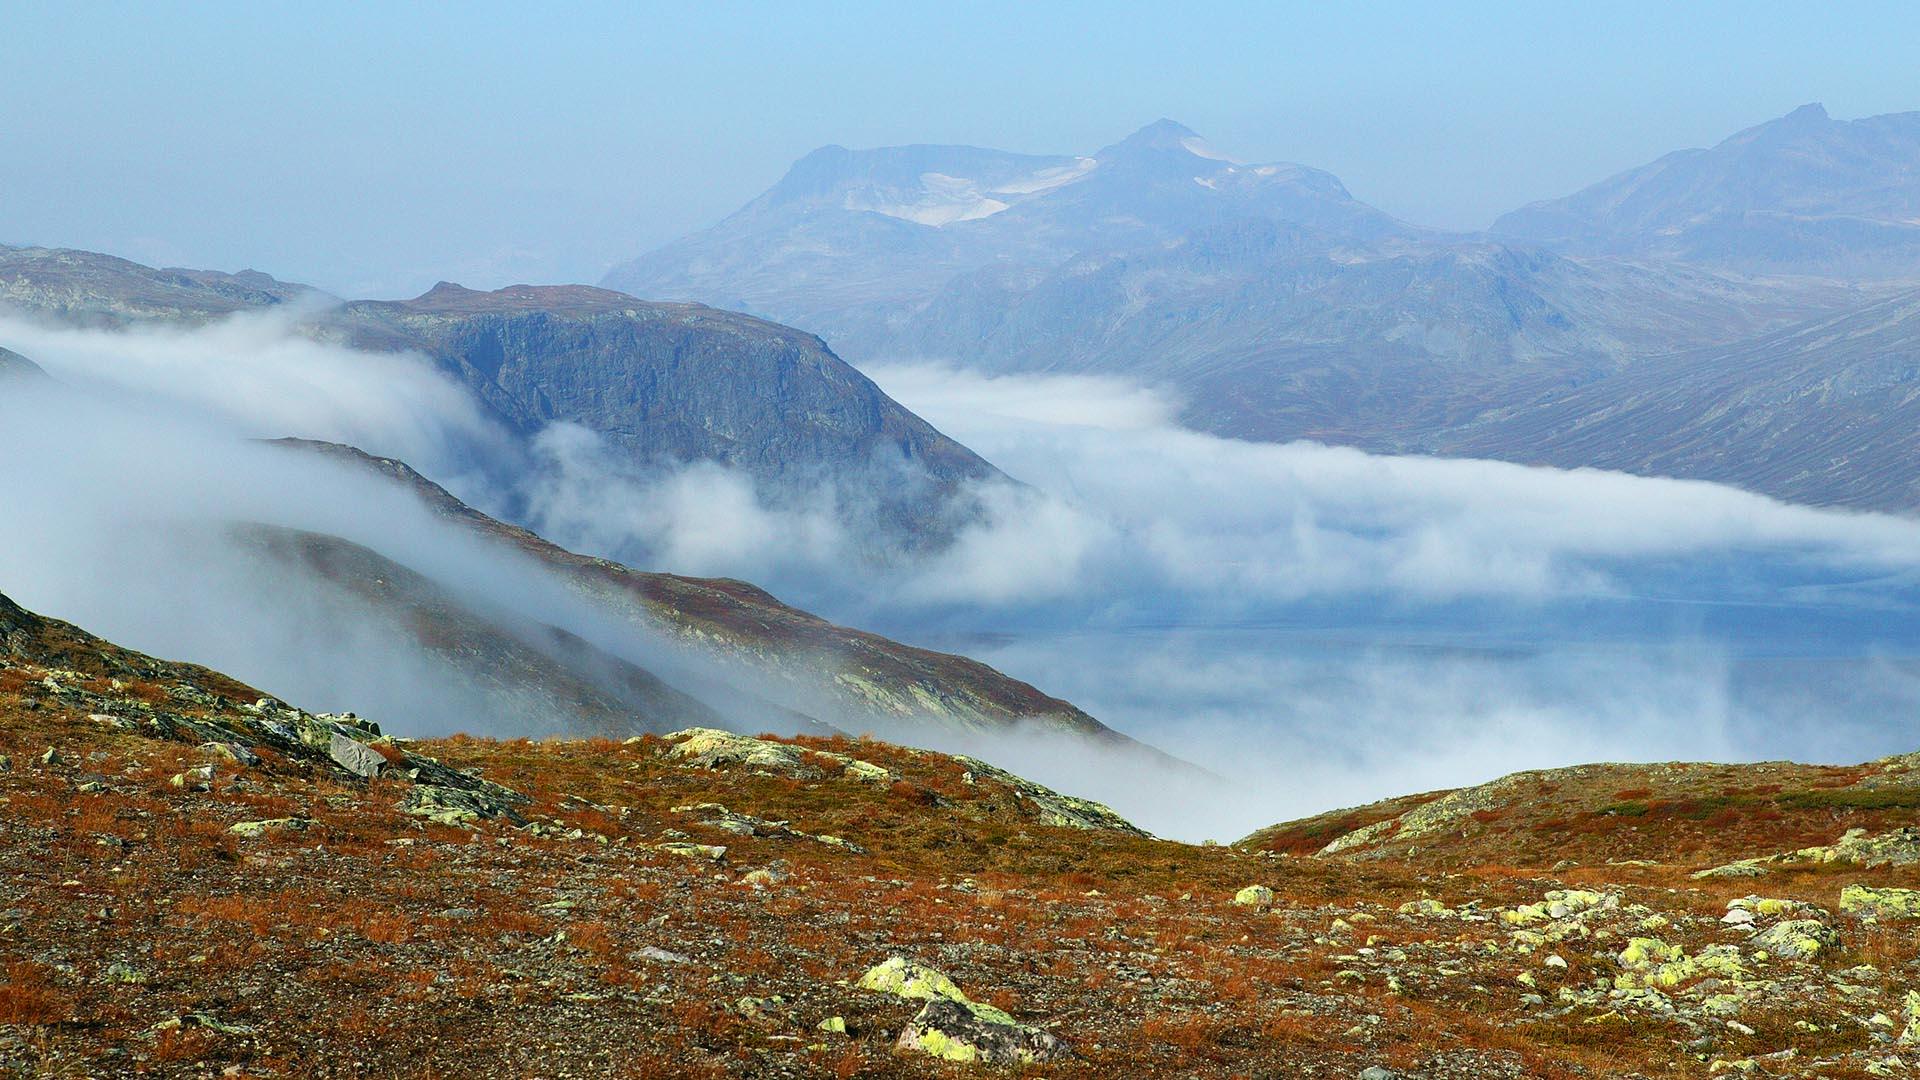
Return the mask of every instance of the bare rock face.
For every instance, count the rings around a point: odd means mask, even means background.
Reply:
[[[929,1001],[902,1032],[897,1044],[900,1048],[920,1051],[945,1060],[989,1064],[1020,1065],[1068,1060],[1074,1056],[1062,1040],[1039,1028],[1014,1022],[1003,1011],[975,1003],[939,998]]]
[[[1074,1055],[1064,1042],[1045,1030],[1020,1023],[1002,1009],[972,1001],[945,973],[898,955],[867,971],[856,984],[862,989],[908,1000],[925,1001],[925,1005],[903,1030],[896,1046],[950,1061],[989,1064],[1031,1064],[1071,1059]]]
[[[413,301],[349,303],[332,325],[360,346],[419,348],[468,385],[509,426],[528,435],[562,421],[596,430],[617,455],[631,461],[717,461],[776,488],[836,480],[844,490],[872,489],[877,519],[916,532],[938,526],[945,502],[964,482],[1000,476],[992,466],[895,402],[812,334],[751,317],[692,304],[649,303],[618,292],[581,286],[522,286],[482,293],[445,282]]]

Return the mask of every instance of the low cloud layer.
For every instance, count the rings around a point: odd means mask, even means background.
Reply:
[[[360,353],[303,339],[274,318],[248,316],[200,330],[124,334],[55,330],[0,319],[0,342],[41,362],[59,385],[0,394],[0,586],[18,600],[139,648],[220,666],[312,708],[352,708],[416,733],[470,727],[479,715],[494,734],[547,734],[548,718],[501,712],[342,599],[262,564],[207,523],[252,520],[342,536],[522,617],[561,626],[634,663],[655,663],[661,649],[583,609],[533,567],[447,531],[389,485],[245,439],[289,435],[338,440],[405,459],[482,508],[523,507],[523,522],[566,546],[675,572],[742,577],[829,618],[981,658],[1225,779],[1201,784],[1033,736],[965,747],[1061,788],[1107,800],[1151,829],[1186,838],[1237,836],[1272,821],[1396,793],[1486,780],[1506,770],[1599,759],[1795,757],[1847,761],[1920,746],[1920,522],[1796,507],[1716,485],[1215,439],[1173,426],[1174,401],[1126,381],[1065,377],[988,378],[933,366],[871,370],[892,395],[1020,480],[967,492],[978,513],[943,548],[887,548],[857,510],[873,493],[831,483],[774,492],[711,463],[660,469],[619,458],[592,431],[562,424],[522,446],[492,428],[465,392],[417,356]]]

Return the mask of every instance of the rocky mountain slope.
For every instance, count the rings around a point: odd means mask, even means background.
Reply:
[[[952,736],[1004,734],[1016,730],[1083,737],[1113,746],[1145,750],[1068,703],[973,660],[904,645],[879,636],[839,626],[789,606],[746,582],[646,572],[569,552],[524,529],[507,525],[472,509],[401,462],[370,456],[349,447],[291,440],[281,443],[291,451],[321,455],[355,470],[377,473],[404,487],[441,518],[482,539],[507,546],[535,560],[584,600],[648,638],[663,636],[678,643],[680,662],[662,657],[693,693],[733,700],[726,683],[754,688],[738,705],[748,710],[732,724],[765,729],[791,728],[792,720],[765,715],[767,700],[849,730],[869,730],[911,740],[914,730]],[[390,573],[357,573],[354,579],[389,581]]]
[[[325,302],[331,298],[307,286],[281,282],[263,273],[250,270],[235,274],[177,268],[157,269],[104,254],[74,250],[0,245],[0,309],[15,308],[77,325],[114,328],[150,321],[199,322],[237,312],[275,306],[298,300]]]
[[[1232,437],[1278,440],[1308,438],[1380,451],[1459,453],[1513,460],[1632,467],[1721,480],[1811,502],[1910,509],[1911,455],[1881,454],[1868,431],[1828,428],[1831,446],[1798,441],[1793,388],[1756,376],[1744,358],[1769,337],[1838,317],[1895,294],[1892,286],[1803,277],[1758,279],[1656,253],[1558,252],[1539,240],[1451,235],[1404,225],[1352,198],[1334,177],[1304,167],[1226,162],[1186,129],[1162,122],[1087,158],[1031,158],[963,148],[827,149],[807,158],[768,193],[719,224],[615,270],[607,283],[656,295],[726,302],[817,331],[856,362],[934,358],[985,370],[1123,374],[1176,392],[1186,425]],[[1631,430],[1606,423],[1693,354],[1716,357],[1720,377],[1682,380],[1673,406]],[[1730,381],[1750,377],[1748,419],[1718,426]],[[1856,386],[1862,409],[1894,407],[1899,390]],[[1846,359],[1821,352],[1808,361],[1838,367]],[[1600,445],[1567,432],[1592,432],[1614,440]]]
[[[1920,1057],[1919,763],[1900,759],[1840,770],[1791,766],[1597,766],[1541,773],[1275,828],[1237,847],[1194,847],[1147,838],[1108,811],[972,761],[866,741],[757,739],[698,729],[626,741],[391,740],[363,720],[304,714],[212,672],[132,654],[0,600],[0,870],[0,1062],[23,1074],[899,1077],[993,1075],[1012,1065],[1043,1076],[1311,1076],[1419,1079],[1905,1075]]]
[[[445,283],[409,302],[352,302],[327,318],[327,328],[359,347],[419,349],[453,373],[513,431],[529,436],[560,420],[591,427],[630,461],[719,461],[779,487],[838,480],[850,490],[876,492],[882,519],[930,529],[960,484],[999,475],[990,465],[893,401],[812,335],[754,318],[695,305],[646,303],[612,291],[581,286],[515,287],[484,294]]]
[[[466,386],[506,431],[528,438],[554,422],[571,422],[595,430],[612,446],[614,460],[642,464],[712,461],[738,468],[776,492],[825,484],[875,496],[861,524],[897,525],[906,537],[941,534],[954,495],[969,481],[999,477],[991,466],[896,403],[809,333],[693,304],[657,304],[589,287],[516,287],[483,294],[446,283],[414,300],[345,303],[253,272],[232,275],[186,270],[157,270],[105,255],[56,249],[0,248],[0,308],[69,324],[113,328],[144,323],[193,323],[302,300],[300,331],[370,349],[419,351]]]
[[[1559,199],[1532,204],[1502,217],[1491,228],[1495,235],[1575,252],[1678,259],[1750,272],[1920,280],[1920,111],[1845,121],[1833,119],[1820,104],[1808,104],[1782,117],[1732,135],[1710,149],[1679,150]]]
[[[475,729],[500,730],[504,724],[531,738],[558,735],[618,737],[695,726],[736,726],[797,731],[806,725],[772,708],[744,709],[725,716],[644,668],[603,651],[565,631],[471,600],[452,585],[439,583],[365,547],[333,536],[251,523],[234,528],[246,548],[292,579],[326,584],[330,601],[352,605],[363,624],[382,626],[397,639],[412,644],[435,663],[445,684],[461,689],[472,712],[467,723]]]
[[[1682,476],[1737,484],[1795,501],[1870,509],[1912,510],[1920,506],[1920,381],[1920,293],[1909,292],[1733,346],[1703,348],[1649,362],[1592,384],[1551,392],[1420,439],[1420,449],[1571,467],[1594,466],[1650,475]]]

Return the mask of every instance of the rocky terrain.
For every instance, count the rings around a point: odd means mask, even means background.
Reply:
[[[1920,758],[1854,766],[1605,765],[1535,773],[1274,827],[1231,847],[1193,847],[1146,837],[1102,807],[1033,785],[981,762],[870,741],[751,738],[703,728],[626,740],[414,742],[386,737],[370,719],[308,714],[213,672],[133,654],[0,600],[0,1063],[15,1075],[296,1076],[957,1076],[961,1075],[1397,1077],[1906,1076],[1919,1058]]]
[[[303,285],[284,283],[256,270],[233,274],[177,268],[157,269],[104,254],[76,250],[0,245],[0,307],[28,311],[68,323],[99,328],[118,328],[153,321],[200,322],[246,310],[256,310],[304,299],[322,303],[332,298]]]

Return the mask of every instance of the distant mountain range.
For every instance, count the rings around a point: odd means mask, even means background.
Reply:
[[[722,222],[615,269],[604,284],[629,292],[732,306],[815,331],[856,362],[934,358],[984,370],[1116,373],[1172,388],[1184,398],[1186,424],[1229,436],[1278,440],[1310,438],[1382,451],[1453,453],[1710,477],[1801,502],[1912,510],[1920,465],[1915,436],[1873,424],[1820,432],[1816,450],[1806,426],[1826,394],[1844,388],[1848,409],[1892,415],[1900,406],[1914,343],[1890,328],[1868,354],[1817,329],[1877,305],[1897,305],[1920,277],[1920,247],[1905,247],[1920,186],[1920,113],[1841,123],[1812,106],[1703,151],[1682,152],[1571,197],[1507,215],[1489,234],[1453,234],[1406,224],[1353,198],[1334,176],[1302,165],[1230,162],[1186,128],[1165,119],[1089,156],[1031,156],[965,147],[826,148],[802,158],[776,186]],[[1744,393],[1738,423],[1726,420],[1732,386]],[[1641,408],[1657,387],[1661,408]]]
[[[1566,252],[1678,259],[1748,272],[1913,279],[1920,275],[1920,111],[1847,121],[1833,120],[1822,106],[1810,103],[1779,119],[1734,134],[1712,148],[1677,151],[1562,198],[1533,204],[1499,218],[1491,229],[1496,236],[1547,245]]]

